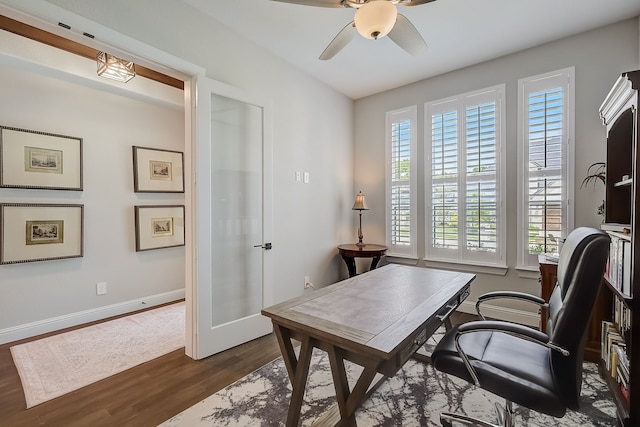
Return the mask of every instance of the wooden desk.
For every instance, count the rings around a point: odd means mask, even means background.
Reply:
[[[470,284],[476,275],[471,274],[397,265],[388,265],[262,310],[262,314],[271,318],[293,389],[286,426],[298,426],[313,347],[326,351],[329,356],[338,405],[339,418],[334,408],[319,421],[333,423],[340,418],[343,426],[355,426],[355,412],[380,381],[372,385],[378,372],[385,377],[393,377],[408,359],[433,333],[469,294]],[[353,389],[349,388],[344,363],[346,359],[364,368]],[[299,357],[294,353],[293,339],[301,342]]]
[[[348,269],[349,277],[354,277],[356,274],[356,267],[355,258],[372,258],[370,270],[375,270],[380,259],[385,253],[387,251],[387,247],[383,245],[373,244],[366,244],[359,246],[356,244],[343,244],[338,246],[339,253],[342,257]]]

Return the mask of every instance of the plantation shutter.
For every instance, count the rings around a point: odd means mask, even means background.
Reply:
[[[518,85],[518,111],[519,167],[522,172],[519,177],[518,206],[518,267],[525,269],[538,269],[538,254],[557,252],[561,241],[573,228],[573,208],[571,203],[573,195],[573,175],[574,91],[573,84],[575,71],[572,67],[519,80]]]
[[[535,254],[557,252],[559,239],[566,235],[566,231],[563,226],[564,209],[563,202],[563,143],[564,139],[563,128],[563,91],[562,87],[529,94],[528,99],[528,138],[529,142],[528,157],[528,199],[529,203],[528,212],[528,254]]]
[[[416,190],[416,136],[417,106],[410,107],[386,113],[386,158],[387,162],[386,175],[386,244],[388,248],[387,255],[402,257],[417,257],[416,236],[417,211],[416,206],[417,195]]]
[[[456,110],[432,115],[432,186],[431,190],[432,210],[431,215],[432,231],[432,244],[434,248],[457,249],[458,245],[458,114]]]
[[[425,105],[425,120],[428,124],[427,152],[429,156],[429,170],[426,177],[427,185],[431,192],[430,202],[427,207],[428,223],[427,256],[429,260],[500,266],[504,266],[504,209],[501,199],[504,172],[501,164],[504,160],[500,153],[504,120],[502,107],[504,92],[504,85],[494,87],[431,103]]]
[[[497,248],[497,226],[498,216],[496,171],[497,173],[496,114],[496,102],[466,107],[466,200],[466,246],[468,250],[496,252]]]
[[[391,235],[391,245],[411,245],[411,199],[410,172],[411,149],[411,124],[410,120],[400,120],[392,123],[391,130]]]

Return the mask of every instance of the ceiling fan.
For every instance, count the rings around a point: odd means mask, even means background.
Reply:
[[[354,20],[343,28],[334,38],[319,57],[320,60],[327,60],[332,58],[352,40],[356,31],[366,38],[371,39],[378,39],[388,35],[393,42],[412,55],[416,55],[427,49],[427,44],[415,27],[406,17],[398,13],[396,5],[415,6],[436,1],[434,0],[271,0],[287,3],[311,6],[334,8],[351,8],[356,9]]]

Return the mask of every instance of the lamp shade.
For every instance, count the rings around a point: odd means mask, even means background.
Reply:
[[[99,52],[96,59],[97,61],[97,73],[99,76],[126,83],[136,75],[135,70],[134,63],[114,56],[104,52]]]
[[[369,210],[368,206],[367,206],[364,194],[363,195],[361,191],[356,195],[354,206],[353,204],[352,210],[361,210],[359,211],[365,210]]]
[[[396,22],[397,16],[397,8],[392,2],[384,0],[373,0],[362,5],[356,12],[354,20],[357,31],[364,37],[370,39],[377,39],[385,36],[391,31]]]

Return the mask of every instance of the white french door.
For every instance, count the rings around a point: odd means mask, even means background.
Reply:
[[[197,127],[197,147],[194,151],[195,174],[193,242],[197,248],[194,252],[196,313],[194,317],[195,346],[192,357],[200,359],[270,333],[271,325],[270,320],[260,314],[261,308],[272,304],[271,244],[272,178],[270,114],[268,103],[253,98],[235,89],[206,78],[198,78],[196,103]]]

